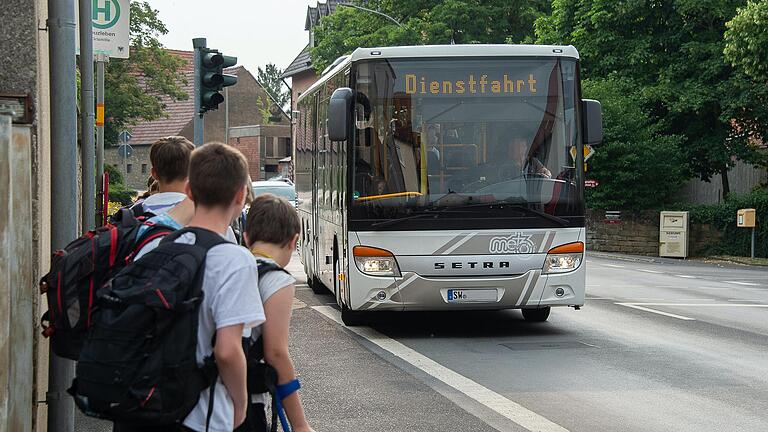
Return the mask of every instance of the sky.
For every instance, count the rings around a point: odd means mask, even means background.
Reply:
[[[306,45],[308,41],[308,32],[304,30],[307,5],[315,6],[318,1],[300,0],[147,0],[150,5],[159,12],[160,17],[170,32],[159,39],[169,49],[192,50],[192,38],[207,37],[207,47],[219,49],[224,54],[238,57],[238,63],[244,66],[255,76],[258,68],[273,62],[279,69],[285,69]]]

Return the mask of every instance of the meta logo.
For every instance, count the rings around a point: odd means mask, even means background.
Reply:
[[[489,244],[489,252],[493,254],[526,254],[535,253],[535,245],[530,236],[524,235],[518,232],[505,237],[492,237]]]
[[[438,262],[433,265],[436,270],[445,270],[446,268],[453,269],[483,269],[506,268],[510,268],[510,262],[500,262],[496,263],[492,262],[454,262],[450,263]]]

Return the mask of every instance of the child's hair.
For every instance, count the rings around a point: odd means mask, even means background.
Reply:
[[[208,207],[226,207],[231,204],[238,192],[242,191],[246,184],[248,177],[248,163],[242,153],[233,147],[217,142],[212,142],[194,150],[191,155],[189,167],[189,185],[195,206],[200,205]]]
[[[255,242],[261,242],[280,245],[284,245],[291,241],[300,232],[301,227],[298,215],[293,205],[287,199],[267,193],[258,196],[252,201],[247,216],[245,230],[248,238],[249,246]]]
[[[155,173],[158,177],[157,181],[169,182],[186,179],[188,175],[190,156],[195,147],[190,141],[183,137],[179,136],[170,136],[158,139],[151,147],[150,152],[150,160]]]

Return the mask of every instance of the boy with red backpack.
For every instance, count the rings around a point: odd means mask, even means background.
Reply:
[[[261,324],[265,318],[258,289],[254,289],[254,282],[258,280],[257,266],[249,251],[228,241],[224,237],[231,220],[241,212],[247,192],[247,162],[239,151],[225,144],[211,143],[193,151],[189,165],[190,173],[186,193],[194,202],[195,211],[187,227],[168,235],[153,250],[148,244],[142,251],[145,255],[133,262],[103,287],[98,296],[99,309],[94,316],[94,322],[79,358],[76,381],[71,390],[79,407],[87,414],[115,421],[118,431],[183,430],[221,432],[232,430],[244,421],[247,407],[246,362],[241,339],[244,330]]]

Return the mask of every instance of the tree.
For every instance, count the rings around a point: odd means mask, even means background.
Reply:
[[[151,8],[147,1],[130,1],[130,17],[131,51],[129,60],[111,59],[105,70],[105,108],[106,112],[105,141],[109,144],[115,144],[120,132],[141,121],[157,120],[166,116],[164,101],[170,100],[175,101],[188,99],[188,95],[181,86],[186,84],[184,73],[184,60],[168,52],[158,40],[159,35],[168,33],[167,29],[159,18],[157,10]]]
[[[538,19],[536,25],[538,40],[543,43],[562,43],[575,45],[582,54],[582,75],[589,78],[603,78],[618,76],[630,79],[634,86],[630,91],[640,96],[633,99],[659,128],[659,133],[668,136],[682,136],[685,142],[680,148],[686,162],[687,174],[709,181],[714,174],[722,174],[724,195],[729,193],[728,170],[738,158],[753,164],[764,160],[750,139],[738,130],[764,118],[749,111],[753,107],[745,104],[744,93],[765,92],[750,87],[725,59],[723,55],[725,24],[734,17],[738,6],[745,4],[745,0],[676,0],[618,2],[610,0],[554,0],[552,14]],[[622,123],[632,119],[621,118]]]
[[[549,10],[549,0],[416,0],[408,1],[378,0],[365,2],[365,7],[385,13],[400,22],[400,26],[384,18],[368,12],[346,7],[338,7],[332,15],[323,18],[314,35],[316,44],[312,51],[313,65],[320,72],[341,55],[349,54],[358,47],[391,46],[426,44],[506,43],[529,42],[533,40],[533,24],[536,18]]]
[[[281,76],[284,72],[278,68],[272,63],[268,63],[264,69],[258,66],[257,76],[257,80],[263,88],[281,108],[288,105],[290,98],[290,93],[284,89]]]
[[[740,9],[738,13],[727,25],[728,29],[725,34],[726,43],[724,53],[733,66],[739,68],[747,75],[764,83],[768,83],[768,2],[763,1],[755,2],[750,1],[746,7]]]
[[[600,100],[602,105],[604,122],[604,141],[588,163],[588,178],[598,180],[599,186],[587,190],[586,198],[590,208],[639,210],[659,207],[670,201],[680,184],[685,179],[681,149],[682,137],[662,134],[659,125],[653,122],[641,108],[639,97],[633,90],[636,86],[630,79],[613,76],[606,79],[586,80],[582,83],[584,97]]]

